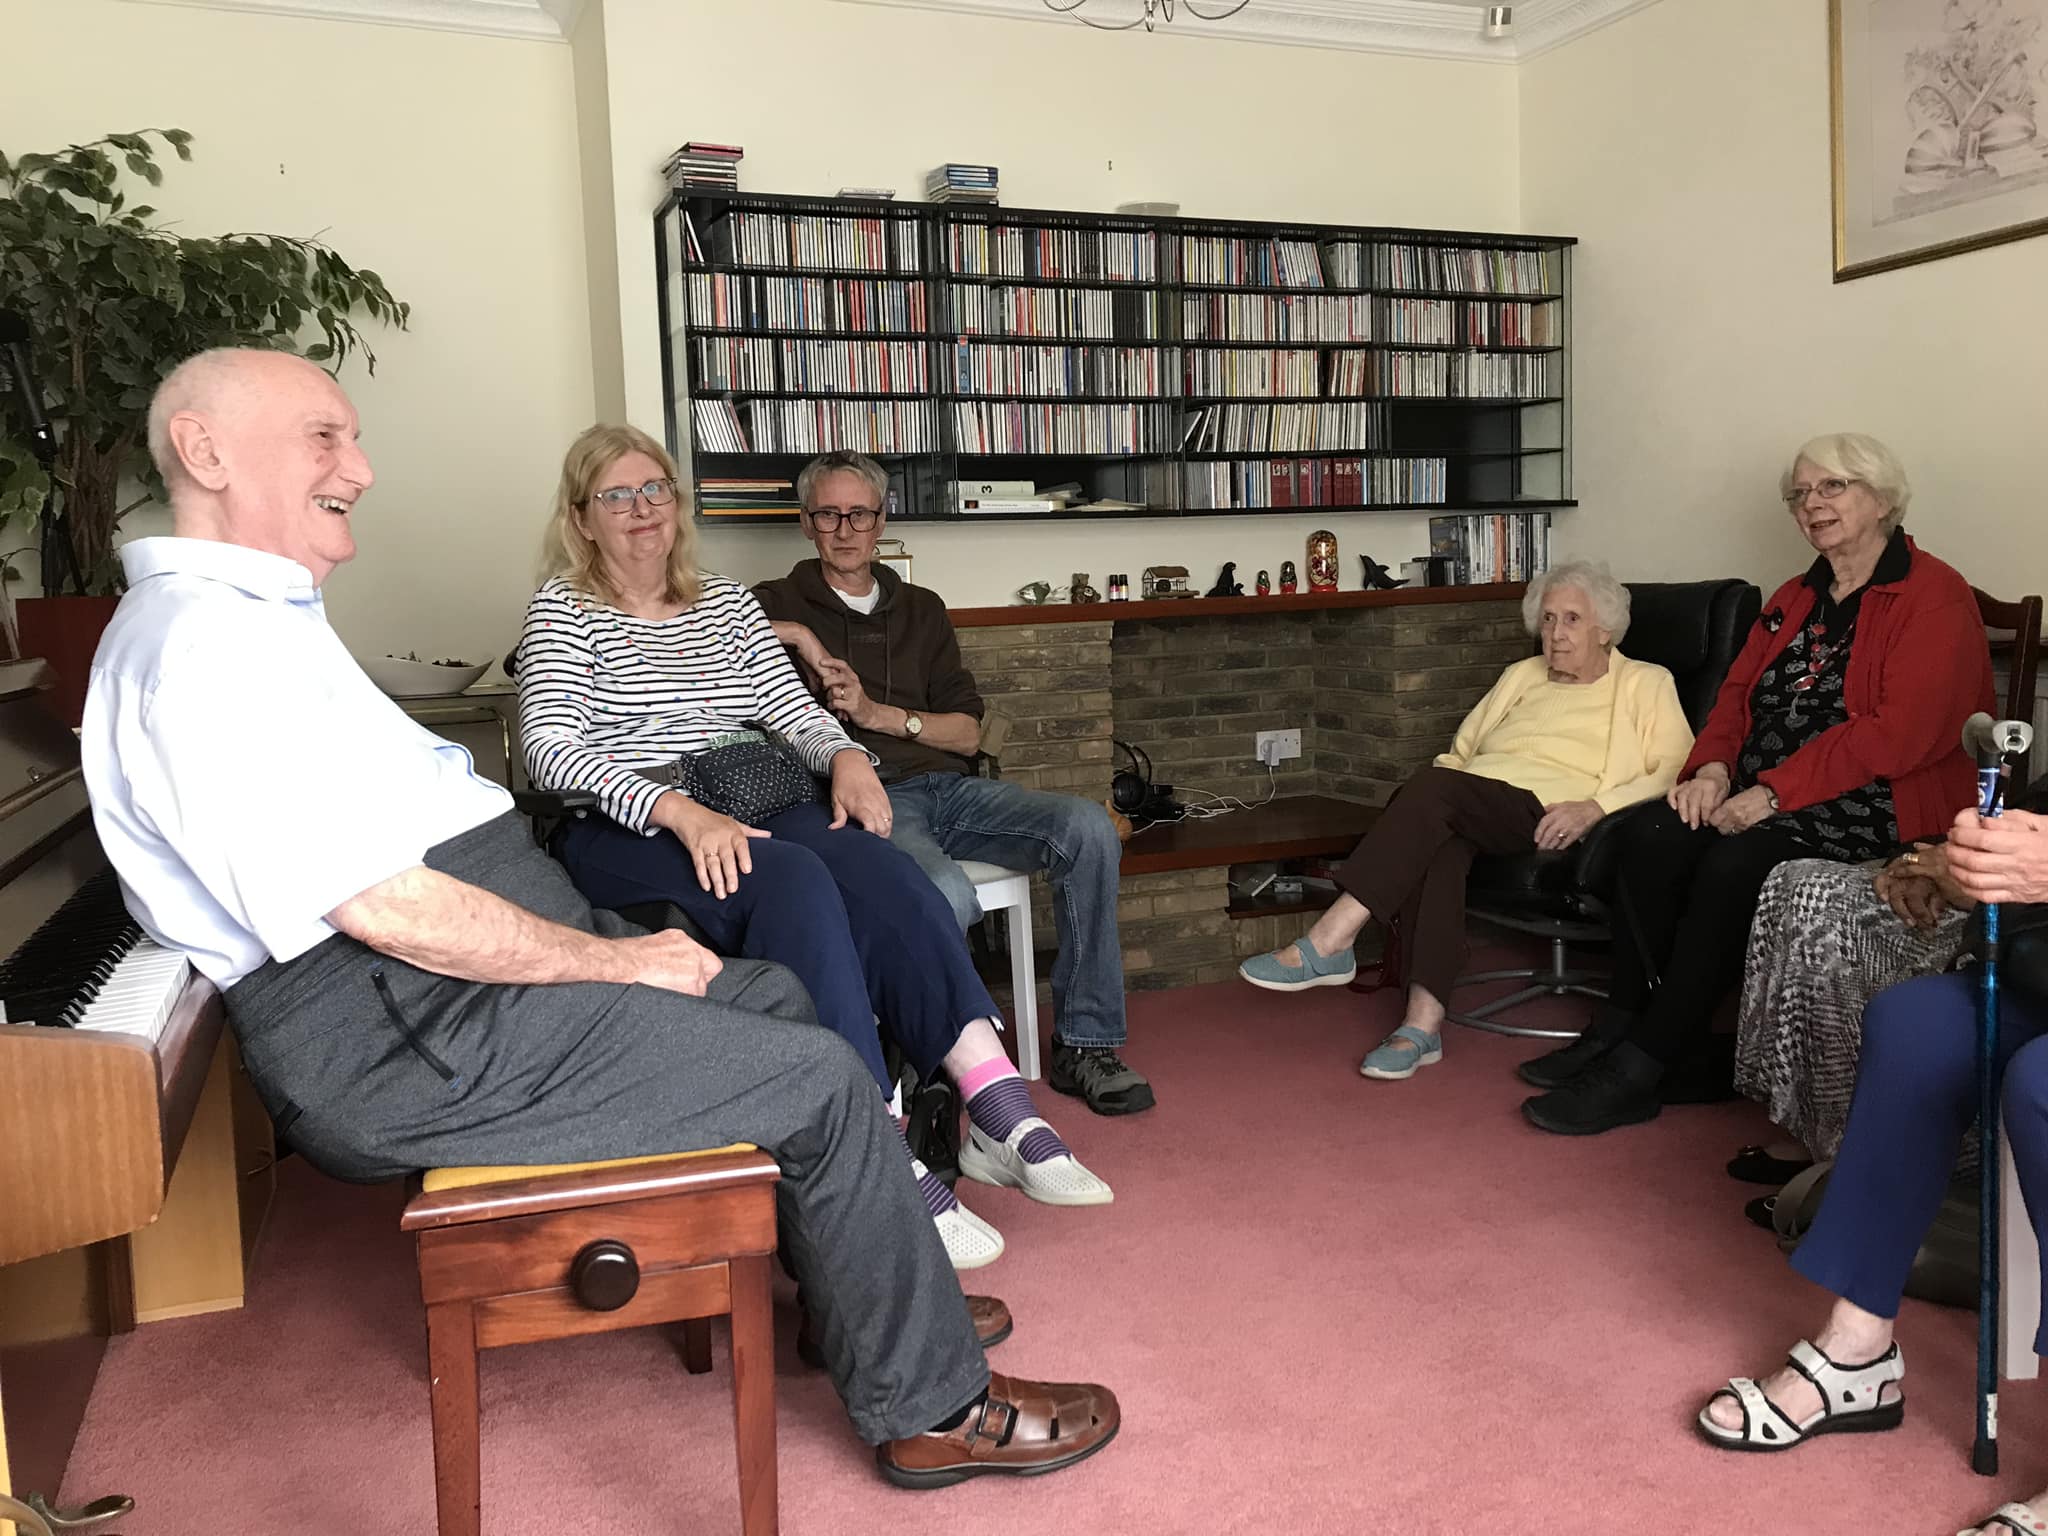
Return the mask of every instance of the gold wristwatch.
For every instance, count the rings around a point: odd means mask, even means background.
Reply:
[[[906,710],[905,732],[908,739],[916,740],[921,734],[924,722],[916,712]]]

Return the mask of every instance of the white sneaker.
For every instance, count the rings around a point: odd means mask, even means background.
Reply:
[[[999,1232],[963,1205],[957,1205],[933,1218],[955,1271],[964,1271],[986,1266],[1003,1254],[1006,1244]]]
[[[1036,1163],[1027,1163],[1019,1150],[1022,1141],[1034,1128],[1051,1128],[1042,1118],[1032,1117],[1019,1122],[1004,1142],[998,1143],[970,1122],[968,1141],[961,1147],[959,1163],[962,1174],[986,1184],[1020,1189],[1031,1198],[1047,1205],[1084,1206],[1112,1203],[1114,1196],[1111,1187],[1083,1166],[1071,1153]]]

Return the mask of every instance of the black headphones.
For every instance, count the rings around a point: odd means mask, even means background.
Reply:
[[[1115,770],[1111,786],[1111,802],[1115,809],[1127,816],[1133,816],[1146,806],[1153,793],[1153,767],[1148,755],[1143,750],[1123,741],[1113,739],[1113,749],[1119,750],[1127,756],[1132,766]]]

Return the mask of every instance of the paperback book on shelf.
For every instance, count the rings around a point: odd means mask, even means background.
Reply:
[[[792,481],[787,479],[706,476],[698,481],[700,511],[706,517],[737,518],[786,516],[799,511]]]

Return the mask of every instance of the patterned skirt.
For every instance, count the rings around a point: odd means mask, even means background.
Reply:
[[[1763,888],[1749,940],[1739,1018],[1735,1073],[1737,1089],[1765,1105],[1773,1122],[1801,1140],[1818,1159],[1836,1155],[1846,1124],[1860,1054],[1862,1009],[1876,993],[1905,980],[1947,970],[1964,944],[1965,914],[1949,911],[1932,933],[1910,928],[1877,896],[1872,882],[1879,865],[1809,859],[1787,862],[1771,872]]]

